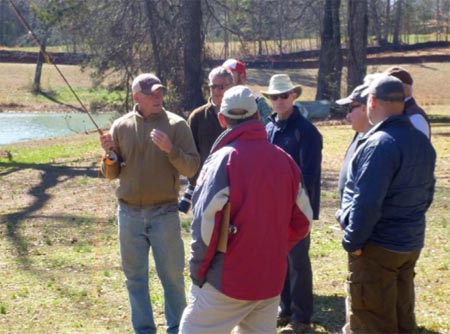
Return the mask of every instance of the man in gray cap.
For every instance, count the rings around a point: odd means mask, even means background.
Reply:
[[[361,144],[350,163],[341,206],[340,224],[344,227],[343,246],[348,253],[348,265],[349,271],[346,287],[348,295],[346,302],[346,324],[343,329],[343,333],[414,333],[416,328],[414,309],[414,269],[424,243],[425,225],[425,214],[432,202],[435,182],[434,173],[436,154],[429,140],[413,126],[403,113],[404,101],[403,85],[399,79],[386,75],[380,75],[368,86],[368,120],[374,127],[367,132],[365,141]]]
[[[118,212],[119,242],[122,267],[125,275],[131,310],[131,321],[136,334],[155,334],[156,330],[149,293],[149,251],[151,246],[157,272],[163,287],[167,333],[174,334],[178,333],[179,322],[186,303],[184,289],[184,246],[181,238],[180,223],[177,208],[177,200],[179,192],[179,174],[192,177],[197,171],[200,161],[190,129],[184,119],[164,109],[163,100],[165,88],[155,74],[145,73],[136,77],[132,84],[133,98],[136,103],[132,111],[114,121],[110,132],[101,136],[101,145],[105,152],[102,167],[103,174],[109,179],[119,179],[119,184],[116,194],[119,203]]]
[[[367,93],[366,93],[369,84],[365,83],[364,84],[357,86],[348,97],[336,101],[337,105],[347,106],[347,113],[346,118],[351,124],[352,128],[355,132],[353,139],[346,152],[340,173],[338,185],[339,193],[341,199],[345,184],[348,166],[348,165],[364,135],[371,127],[367,117]]]
[[[190,302],[184,312],[180,327],[180,334],[196,334],[229,333],[236,327],[235,333],[276,333],[276,320],[279,297],[283,284],[287,266],[286,257],[289,249],[308,234],[312,214],[308,199],[303,188],[300,171],[293,160],[282,150],[268,142],[264,127],[259,120],[255,99],[249,88],[240,85],[231,88],[225,92],[219,114],[219,122],[228,128],[217,140],[199,175],[193,197],[193,213],[190,275],[193,281]]]

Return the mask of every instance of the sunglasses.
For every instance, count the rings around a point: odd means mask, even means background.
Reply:
[[[208,84],[209,88],[213,90],[216,89],[224,90],[227,86],[228,85],[222,84],[209,84],[209,86]]]
[[[355,105],[349,106],[347,112],[350,113],[354,110],[353,109],[357,108],[362,106],[362,104],[359,104]]]
[[[273,101],[279,100],[277,99],[279,98],[284,100],[287,99],[289,97],[290,93],[284,93],[280,94],[274,95],[269,95],[269,99]]]

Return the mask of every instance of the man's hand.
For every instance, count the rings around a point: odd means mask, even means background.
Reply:
[[[356,256],[360,256],[362,253],[362,249],[358,249],[358,250],[353,251],[355,252],[350,253],[351,255]]]
[[[101,145],[105,152],[107,153],[111,151],[114,151],[114,146],[111,134],[107,133],[102,135],[101,134],[100,139]]]
[[[173,146],[171,141],[167,134],[157,129],[153,129],[150,135],[153,142],[163,151],[169,154],[172,150]]]

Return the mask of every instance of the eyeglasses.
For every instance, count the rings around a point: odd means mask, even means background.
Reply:
[[[209,84],[209,86],[208,84],[209,88],[213,90],[216,89],[224,90],[228,85],[224,84]]]
[[[350,113],[354,110],[353,109],[357,108],[362,106],[362,104],[356,104],[358,105],[353,105],[349,106],[347,112]]]
[[[279,100],[277,99],[279,98],[284,100],[287,99],[289,97],[290,93],[284,93],[280,94],[274,95],[269,95],[269,99],[273,101]]]

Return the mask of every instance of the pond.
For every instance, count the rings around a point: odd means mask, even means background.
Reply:
[[[58,137],[81,133],[95,129],[94,125],[87,114],[83,113],[11,113],[0,113],[0,145],[9,144],[17,142],[38,139],[53,137]],[[92,114],[99,127],[106,127],[111,125],[113,121],[118,115],[115,113]]]

